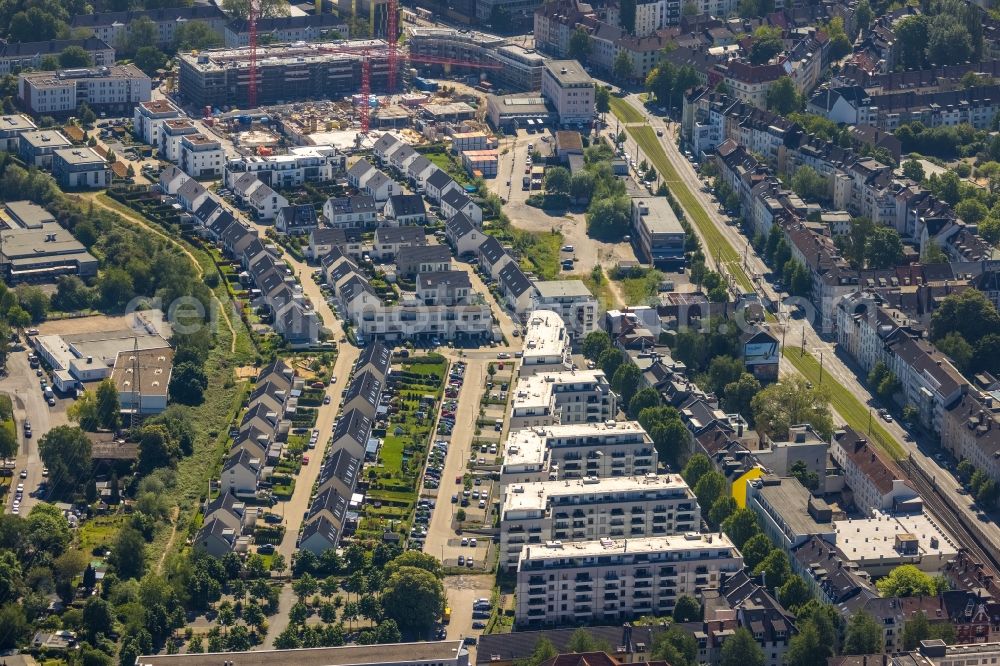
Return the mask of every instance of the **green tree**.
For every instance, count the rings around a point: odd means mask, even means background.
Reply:
[[[784,607],[794,612],[797,608],[808,601],[811,597],[810,591],[804,580],[799,576],[791,573],[785,581],[777,591],[777,598]]]
[[[559,194],[568,194],[570,190],[571,176],[568,170],[563,167],[550,167],[545,174],[545,187],[547,192]]]
[[[753,375],[743,372],[737,381],[729,383],[724,388],[723,408],[729,413],[738,413],[752,421],[753,413],[751,406],[752,399],[761,389],[761,384]]]
[[[843,655],[860,655],[881,653],[883,648],[883,632],[877,621],[869,614],[863,611],[859,611],[851,615],[846,629],[843,647]]]
[[[596,112],[603,115],[610,112],[610,91],[608,87],[599,85],[595,89],[595,106]]]
[[[193,362],[182,362],[175,366],[171,374],[169,389],[171,399],[181,404],[195,406],[201,404],[204,400],[204,393],[208,387],[208,378],[202,366]]]
[[[0,457],[8,459],[16,457],[18,449],[18,444],[15,424],[13,420],[0,421]]]
[[[567,645],[567,651],[577,653],[586,653],[599,651],[604,647],[600,641],[596,640],[592,634],[586,628],[578,628],[572,635]]]
[[[994,305],[981,291],[974,289],[966,289],[960,292],[948,295],[934,312],[931,319],[931,338],[936,341],[953,332],[960,334],[973,347],[985,333],[1000,330],[1000,315]]]
[[[141,46],[135,53],[134,60],[134,64],[147,75],[154,76],[157,70],[162,69],[166,66],[167,57],[164,53],[154,46]]]
[[[767,93],[767,108],[781,115],[786,115],[801,108],[802,104],[802,100],[792,80],[789,76],[782,76],[776,81],[771,86]]]
[[[15,601],[20,597],[24,581],[23,576],[22,568],[15,553],[9,550],[0,550],[0,603],[5,604],[9,602]]]
[[[173,467],[179,454],[176,446],[165,427],[161,425],[145,425],[141,431],[138,447],[139,453],[137,468],[143,474],[148,474],[159,468]]]
[[[868,268],[877,270],[891,268],[899,264],[903,256],[903,248],[901,239],[898,232],[893,228],[880,226],[875,228],[869,236],[865,244],[865,257]]]
[[[724,394],[727,385],[736,381],[741,377],[744,372],[744,364],[739,360],[729,356],[717,356],[710,361],[708,372],[708,386],[711,391],[719,395]]]
[[[919,160],[911,158],[902,164],[902,172],[905,177],[919,183],[923,181],[925,176],[924,168]]]
[[[112,608],[109,603],[100,597],[89,597],[84,605],[82,614],[83,626],[89,641],[94,642],[102,635],[110,634],[114,627],[115,618]]]
[[[698,601],[689,595],[681,595],[678,599],[673,610],[672,616],[674,621],[680,623],[697,621],[701,619],[702,611],[701,606]]]
[[[433,625],[441,613],[444,606],[444,591],[441,581],[432,573],[415,567],[403,566],[387,578],[382,591],[381,600],[385,615],[396,621],[401,630],[425,630]]]
[[[752,64],[759,65],[766,63],[781,52],[783,48],[781,28],[769,26],[760,26],[754,32],[752,36],[749,57]]]
[[[440,579],[444,574],[441,562],[435,556],[418,551],[408,550],[397,556],[385,565],[383,572],[383,577],[387,578],[400,568],[405,566],[419,568],[428,571]]]
[[[766,586],[772,593],[781,588],[792,574],[790,565],[787,554],[782,550],[776,548],[769,553],[767,557],[754,568],[753,573],[757,576],[764,575]]]
[[[851,41],[844,29],[844,22],[842,17],[837,16],[832,18],[829,23],[825,26],[829,41],[829,49],[830,59],[834,61],[839,60],[851,52]]]
[[[717,499],[723,495],[726,491],[726,479],[720,472],[713,470],[701,476],[694,488],[694,492],[698,500],[699,505],[703,507],[712,507]]]
[[[585,358],[596,362],[603,352],[611,347],[611,343],[610,338],[606,332],[602,330],[598,330],[590,333],[584,338],[581,350]]]
[[[814,169],[809,166],[804,166],[796,170],[792,178],[791,185],[794,192],[808,202],[826,201],[830,198],[828,185],[826,179]]]
[[[651,655],[656,659],[665,661],[672,666],[697,666],[698,646],[697,642],[693,635],[677,626],[672,624],[666,631],[659,632],[654,636]]]
[[[659,402],[659,395],[655,389],[651,387],[646,387],[636,392],[630,400],[626,411],[630,417],[634,418],[644,409],[651,407],[655,407]]]
[[[89,477],[91,470],[91,442],[84,432],[77,426],[55,426],[39,440],[39,452],[43,462],[49,469],[51,479],[60,481],[53,486],[57,491],[62,488],[69,492],[76,489],[80,482]]]
[[[289,15],[289,5],[282,0],[257,0],[257,12],[259,18],[271,18],[285,16]],[[250,3],[251,0],[223,0],[222,9],[234,18],[240,20],[245,20],[249,17]],[[355,36],[355,31],[351,29],[351,35]]]
[[[529,658],[525,660],[525,664],[518,664],[518,666],[536,666],[559,654],[555,647],[549,639],[545,637],[541,637],[536,641],[533,652]]]
[[[829,394],[825,387],[821,386],[810,387],[802,377],[793,377],[776,382],[764,389],[750,400],[757,430],[779,440],[788,436],[789,427],[794,424],[809,423],[824,438],[831,437],[833,430],[833,423],[829,405]]]
[[[80,46],[74,45],[62,50],[59,55],[59,64],[61,68],[74,68],[89,67],[93,65],[93,61],[88,52]]]
[[[587,30],[582,27],[578,27],[570,37],[568,49],[568,58],[582,62],[586,62],[590,56],[593,46],[592,39]]]
[[[608,348],[598,359],[596,365],[608,376],[613,377],[615,373],[624,361],[624,357],[621,351],[615,348]]]
[[[612,387],[619,395],[623,404],[628,405],[630,401],[637,391],[641,380],[641,371],[635,365],[630,362],[626,362],[619,366],[612,377],[611,383]]]
[[[113,544],[109,561],[120,580],[127,580],[133,578],[137,579],[141,578],[145,571],[145,542],[141,534],[129,525],[121,528]]]
[[[688,461],[681,473],[682,477],[690,487],[694,488],[703,476],[714,469],[712,464],[708,457],[701,453],[695,453]]]
[[[174,46],[177,51],[203,50],[222,46],[223,42],[219,34],[203,21],[197,20],[188,20],[177,26],[174,32]]]
[[[20,646],[26,638],[30,627],[23,605],[15,603],[7,603],[0,607],[0,627],[4,627],[4,631],[0,632],[0,649],[9,650]]]
[[[618,53],[613,62],[612,71],[613,80],[620,85],[627,85],[634,77],[634,64],[632,59],[626,51],[623,50]],[[627,3],[634,3],[634,0],[623,0]]]
[[[933,596],[948,589],[948,582],[942,577],[936,578],[923,572],[913,565],[902,565],[895,568],[886,576],[876,582],[876,586],[883,597]]]
[[[96,399],[97,417],[100,427],[108,430],[115,431],[121,426],[121,409],[119,401],[117,388],[112,378],[106,378],[99,383],[96,393]]]
[[[602,199],[593,199],[586,215],[587,233],[592,237],[602,240],[619,240],[628,232],[631,211],[629,198],[623,195]]]
[[[826,660],[823,655],[830,656],[828,647],[822,643],[816,627],[811,623],[806,623],[795,636],[790,639],[786,656],[786,666],[813,666],[817,663],[822,663]]]
[[[765,657],[761,648],[747,629],[740,627],[723,643],[720,656],[719,666],[765,666]]]
[[[814,491],[819,487],[819,476],[816,472],[809,470],[805,462],[801,460],[797,460],[789,469],[789,475],[797,479],[807,490]]]
[[[946,13],[941,13],[931,19],[928,29],[927,53],[930,61],[936,65],[950,65],[962,63],[971,59],[974,49],[971,36],[967,28],[953,15]]]
[[[920,14],[905,17],[894,26],[899,52],[898,58],[901,66],[905,69],[919,69],[924,67],[926,59],[925,55],[928,42],[928,32],[929,22],[927,16]]]
[[[744,564],[751,571],[767,557],[774,548],[768,537],[760,531],[747,538],[740,549],[744,557]]]
[[[861,0],[858,5],[855,11],[855,22],[862,34],[867,32],[874,18],[874,13],[871,7],[869,0]]]
[[[709,510],[707,517],[708,522],[712,527],[717,528],[739,508],[735,499],[728,495],[724,495],[717,498]]]
[[[740,549],[751,538],[760,532],[759,522],[755,513],[750,509],[744,507],[739,509],[730,515],[722,524],[722,531],[727,534],[736,546]]]

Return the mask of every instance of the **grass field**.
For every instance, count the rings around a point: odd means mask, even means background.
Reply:
[[[666,154],[652,127],[644,125],[640,127],[630,127],[626,128],[639,145],[649,160],[663,178],[671,191],[685,210],[690,221],[694,224],[705,243],[704,251],[706,255],[716,258],[733,273],[736,281],[744,290],[753,291],[752,282],[740,265],[741,258],[739,253],[732,247],[709,217],[707,213],[687,186],[681,179]],[[645,120],[640,112],[623,100],[612,96],[611,101],[612,111],[623,123],[641,123]]]
[[[613,95],[609,98],[612,111],[622,122],[631,123],[644,123],[644,118],[642,114],[626,101]]]
[[[831,406],[847,423],[853,429],[861,433],[868,433],[878,446],[895,460],[906,458],[906,453],[896,440],[885,430],[877,419],[871,416],[869,408],[839,383],[832,381],[827,378],[824,385],[830,390]],[[809,352],[802,353],[799,347],[784,347],[783,354],[807,380],[818,386],[820,382],[820,364]]]
[[[629,305],[633,305],[650,304],[655,303],[655,298],[658,292],[659,284],[663,277],[662,273],[656,270],[652,270],[640,277],[634,277],[626,278],[620,281],[622,291]]]

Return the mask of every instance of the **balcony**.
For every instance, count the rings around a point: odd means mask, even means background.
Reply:
[[[529,587],[528,592],[529,596],[538,595],[543,595],[546,591],[546,587]]]

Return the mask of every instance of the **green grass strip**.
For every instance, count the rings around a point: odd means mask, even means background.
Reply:
[[[613,95],[610,98],[610,105],[613,113],[624,123],[645,123],[643,114],[626,101]]]
[[[884,451],[897,461],[908,457],[900,445],[870,412],[870,408],[844,387],[831,379],[830,373],[823,373],[824,385],[829,390],[832,407],[853,429],[862,434],[866,433]],[[816,386],[820,385],[820,363],[808,352],[802,352],[801,348],[788,346],[783,349],[783,354],[802,375]]]

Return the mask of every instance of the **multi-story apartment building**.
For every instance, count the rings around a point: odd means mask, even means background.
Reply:
[[[54,130],[37,130],[20,133],[19,153],[23,160],[30,166],[34,166],[44,169],[51,169],[54,150],[71,147],[72,143],[61,132]]]
[[[199,133],[183,135],[180,142],[180,153],[178,165],[183,171],[194,178],[220,176],[225,162],[225,153],[220,141]]]
[[[606,537],[630,539],[699,531],[700,525],[700,508],[693,493],[680,476],[648,474],[640,477],[588,477],[572,481],[562,480],[507,485],[500,513],[500,555],[502,564],[510,570],[516,569],[523,546],[540,545],[549,541],[587,541]]]
[[[95,37],[91,37],[84,39],[52,40],[36,42],[6,42],[0,46],[0,75],[15,74],[23,70],[41,68],[42,60],[48,56],[57,57],[67,48],[76,46],[85,50],[96,66],[111,66],[115,64],[115,50],[105,41]]]
[[[231,187],[236,178],[247,172],[256,173],[259,179],[274,187],[298,187],[307,182],[327,182],[344,171],[346,158],[344,154],[328,144],[316,146],[298,146],[290,148],[287,154],[262,156],[254,155],[246,155],[231,159],[225,164],[224,181],[227,187]]]
[[[18,75],[18,96],[23,108],[31,113],[61,116],[73,114],[84,102],[97,113],[126,114],[140,103],[151,100],[151,82],[148,76],[132,64],[76,69],[66,69],[49,72],[34,72]]]
[[[990,393],[982,393],[976,390],[971,390],[946,411],[940,431],[942,446],[958,459],[969,460],[975,469],[981,470],[994,480],[1000,482],[1000,402]]]
[[[161,145],[161,135],[163,123],[168,120],[174,120],[183,118],[184,114],[178,107],[168,100],[164,99],[159,99],[140,103],[135,108],[133,115],[133,130],[137,137],[147,144],[157,147]]]
[[[523,547],[517,572],[515,622],[520,627],[554,624],[575,624],[608,621],[616,622],[641,615],[665,615],[671,613],[680,595],[698,596],[703,589],[717,586],[721,573],[734,573],[743,569],[743,558],[730,539],[723,534],[691,534],[616,540],[606,538],[596,541],[565,543],[556,541]]]
[[[636,235],[637,241],[645,260],[658,267],[674,267],[683,266],[686,234],[668,200],[662,197],[635,197],[631,203],[631,215],[633,231]]]
[[[209,4],[183,7],[160,8],[147,10],[108,12],[90,14],[78,13],[71,18],[71,28],[90,31],[94,36],[111,44],[119,44],[131,36],[133,22],[140,19],[147,19],[153,22],[155,29],[155,44],[150,44],[159,47],[174,47],[176,28],[191,20],[204,23],[221,38],[227,17],[217,6]]]
[[[57,150],[53,152],[52,168],[53,176],[58,184],[65,189],[95,189],[108,187],[111,183],[111,169],[107,160],[101,156],[92,148],[82,146]]]
[[[573,340],[581,340],[597,328],[599,304],[596,299],[581,280],[534,281],[534,291],[531,299],[534,309],[554,311],[562,318],[568,332]]]
[[[585,423],[596,423],[612,420],[617,412],[617,399],[603,371],[597,370],[547,373],[518,378],[511,408],[510,429],[515,429],[558,424]]]
[[[415,65],[435,71],[444,67],[430,63],[422,64],[419,56],[432,56],[436,59],[444,57],[462,61],[469,65],[450,65],[448,71],[485,72],[494,84],[513,91],[536,91],[540,89],[544,58],[533,49],[528,49],[506,38],[479,32],[443,27],[408,27],[407,32],[407,43]],[[537,6],[537,2],[532,2],[532,7]]]
[[[261,47],[257,49],[258,62],[266,63],[258,70],[258,104],[265,105],[308,99],[337,98],[356,93],[360,88],[363,53],[370,53],[371,90],[385,90],[388,74],[387,48],[383,40],[357,41],[329,43],[299,43]],[[179,92],[186,102],[196,107],[211,106],[215,107],[228,106],[247,107],[250,55],[248,46],[230,49],[216,49],[177,55],[180,62]]]
[[[257,19],[257,32],[259,37],[265,37],[269,43],[291,43],[301,41],[325,41],[349,38],[349,28],[337,14],[330,13],[262,18]],[[244,20],[235,20],[228,23],[224,28],[225,46],[230,48],[247,46],[249,42],[249,23]]]
[[[562,125],[589,125],[595,114],[595,85],[593,80],[577,60],[551,60],[546,62],[542,75],[541,91],[543,96],[554,108],[558,117],[558,122]]]
[[[870,515],[873,511],[894,512],[916,499],[919,503],[919,496],[910,482],[903,477],[902,473],[885,461],[881,452],[857,432],[848,427],[835,432],[832,439],[830,451],[831,456],[844,472],[845,483],[852,490],[853,502],[858,509]]]
[[[657,471],[658,455],[650,437],[637,421],[608,421],[599,423],[582,423],[529,428],[511,431],[505,444],[500,480],[503,487],[515,483],[528,483],[559,479],[577,479],[587,477],[609,477],[642,476]]]
[[[28,116],[21,114],[0,116],[0,150],[15,153],[19,150],[20,142],[20,135],[25,132],[36,130],[37,126]]]
[[[547,310],[536,310],[529,315],[523,338],[524,343],[522,360],[519,369],[519,376],[525,376],[542,372],[565,371],[571,369],[571,342],[563,320],[557,313]]]

